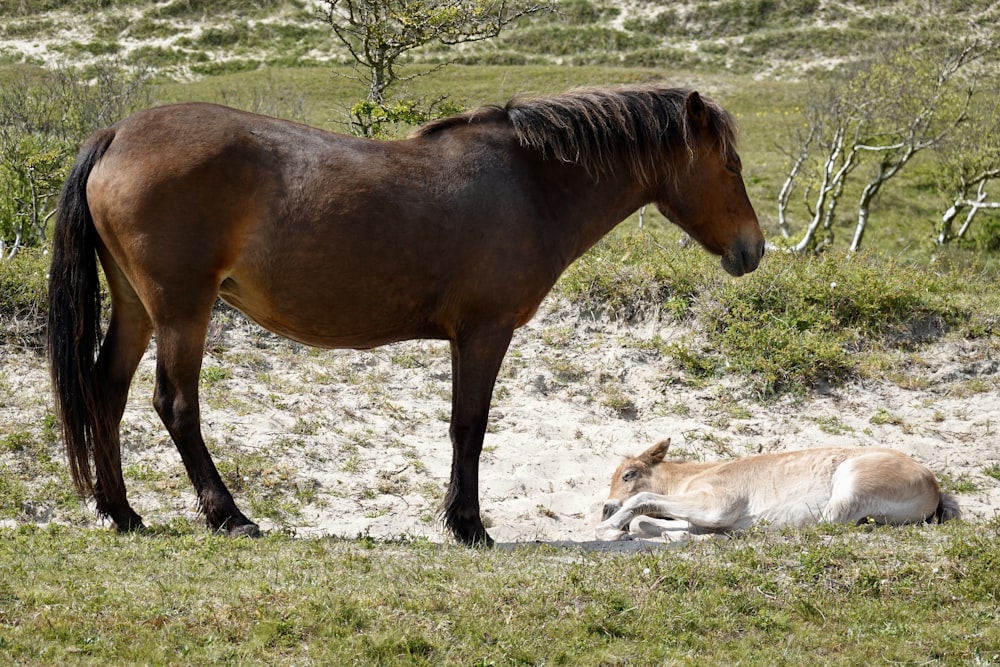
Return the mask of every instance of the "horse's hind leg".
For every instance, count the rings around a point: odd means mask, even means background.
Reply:
[[[94,495],[98,512],[112,520],[116,529],[124,532],[143,528],[141,517],[128,504],[121,465],[120,424],[124,411],[132,378],[148,344],[152,330],[149,318],[130,287],[116,287],[116,280],[121,278],[113,270],[107,272],[112,288],[112,317],[96,363],[95,378],[102,392],[108,419],[105,433],[98,434],[94,441],[95,480]]]
[[[193,297],[185,303],[189,306],[185,314],[177,314],[156,326],[157,363],[154,405],[178,449],[190,479],[195,488],[208,525],[214,529],[227,531],[232,536],[259,536],[259,528],[238,509],[231,494],[223,482],[206,447],[201,431],[198,392],[198,382],[212,301],[210,300],[200,308],[193,307],[197,302]]]

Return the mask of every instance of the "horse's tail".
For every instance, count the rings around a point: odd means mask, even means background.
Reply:
[[[950,520],[960,518],[962,513],[956,498],[953,494],[942,492],[939,495],[939,503],[934,515],[935,520],[939,523]]]
[[[110,426],[108,412],[99,396],[101,389],[95,378],[95,365],[101,339],[101,301],[96,254],[97,233],[87,200],[86,187],[91,170],[104,154],[115,136],[113,131],[105,130],[91,138],[82,148],[63,187],[57,207],[52,243],[52,258],[49,281],[48,348],[55,401],[74,484],[79,494],[86,497],[94,494],[94,475],[91,468],[91,459],[99,466],[103,458],[98,451]]]

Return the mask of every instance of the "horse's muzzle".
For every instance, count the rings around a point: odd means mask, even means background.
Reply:
[[[763,236],[750,242],[739,239],[734,243],[727,253],[723,255],[721,262],[723,269],[735,278],[756,270],[764,254],[765,244]]]

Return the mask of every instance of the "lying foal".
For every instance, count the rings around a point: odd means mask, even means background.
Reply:
[[[900,451],[878,448],[825,448],[758,455],[725,462],[688,462],[664,460],[671,440],[660,441],[639,456],[627,458],[613,474],[609,499],[605,502],[602,523],[596,528],[597,540],[630,539],[627,527],[636,516],[658,517],[669,521],[645,521],[644,531],[653,525],[659,533],[677,529],[697,533],[738,532],[760,522],[772,527],[799,526],[821,522],[864,522],[895,525],[956,518],[961,515],[954,497],[940,491],[933,472]]]

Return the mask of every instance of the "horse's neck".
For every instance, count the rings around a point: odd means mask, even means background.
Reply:
[[[651,200],[641,187],[630,178],[617,174],[607,174],[595,179],[578,167],[567,165],[565,169],[566,173],[556,191],[562,194],[561,210],[563,217],[577,231],[574,235],[575,247],[571,249],[571,261],[580,256],[629,216]]]

